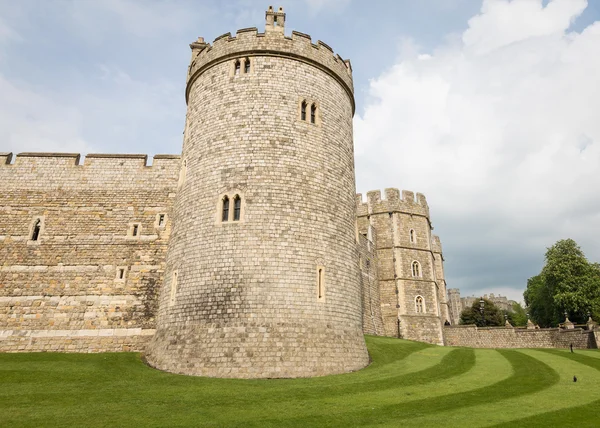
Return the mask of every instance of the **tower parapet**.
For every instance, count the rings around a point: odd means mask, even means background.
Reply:
[[[335,54],[330,46],[319,40],[316,44],[312,43],[311,36],[297,31],[292,31],[291,37],[284,34],[285,13],[281,7],[276,13],[271,8],[267,11],[265,33],[259,33],[257,28],[253,27],[238,30],[234,37],[230,33],[226,33],[216,38],[211,45],[200,38],[190,45],[192,52],[192,58],[188,72],[186,95],[188,102],[190,89],[196,79],[209,68],[233,59],[256,56],[285,58],[309,64],[330,75],[339,82],[347,93],[351,103],[353,114],[355,109],[353,90],[352,70],[350,62]],[[278,24],[274,26],[273,21],[275,17]]]
[[[420,215],[429,218],[429,209],[425,195],[406,190],[401,191],[396,188],[385,188],[383,198],[380,190],[376,190],[367,192],[367,201],[363,202],[362,194],[357,194],[357,212],[358,216],[394,212],[399,212],[416,215]]]

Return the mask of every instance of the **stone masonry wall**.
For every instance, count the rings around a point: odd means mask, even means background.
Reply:
[[[84,352],[128,350],[141,350],[154,331],[158,289],[162,283],[167,240],[171,229],[170,216],[172,201],[175,194],[179,164],[179,156],[156,155],[152,166],[146,166],[146,155],[88,155],[80,166],[78,154],[19,154],[12,163],[12,154],[0,154],[0,259],[0,351],[73,351]],[[38,241],[31,240],[33,226],[36,219],[42,220]],[[138,236],[132,236],[134,223],[138,228]]]
[[[527,329],[496,327],[480,328],[473,325],[447,326],[443,328],[445,345],[479,348],[568,348],[572,343],[574,348],[580,349],[597,348],[596,340],[593,331],[578,329],[567,330],[563,329]]]
[[[363,296],[363,331],[366,334],[379,335],[384,335],[384,329],[381,311],[380,289],[378,279],[376,246],[377,244],[376,235],[374,229],[370,228],[366,234],[358,233],[359,262],[361,271],[361,275]]]

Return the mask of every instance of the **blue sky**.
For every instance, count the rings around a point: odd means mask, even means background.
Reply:
[[[396,187],[425,193],[429,201],[434,227],[444,246],[448,286],[461,288],[462,295],[495,292],[520,300],[527,279],[541,270],[545,248],[562,238],[576,239],[591,260],[600,261],[600,199],[597,194],[600,186],[600,59],[600,0],[435,0],[421,1],[295,0],[278,2],[287,12],[286,31],[299,30],[325,42],[343,57],[352,60],[357,106],[355,125],[357,191]],[[209,42],[223,33],[253,26],[263,29],[266,4],[255,0],[228,1],[92,0],[0,0],[0,151],[39,151],[127,153],[180,153],[185,108],[184,85],[190,54],[188,44],[201,35]]]

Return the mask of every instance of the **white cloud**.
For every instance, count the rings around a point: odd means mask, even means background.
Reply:
[[[485,53],[513,43],[532,38],[564,33],[569,27],[576,17],[580,15],[587,6],[587,0],[553,0],[544,8],[540,0],[520,0],[509,2],[505,0],[485,0],[480,13],[469,21],[469,28],[463,33],[463,40],[465,47],[474,49],[479,53]]]
[[[473,270],[460,273],[461,283],[449,284],[470,292],[495,284],[499,287],[524,287],[526,278],[536,273],[531,260],[540,260],[547,246],[559,238],[571,237],[580,243],[591,259],[600,260],[600,244],[588,231],[600,229],[600,119],[600,21],[590,25],[580,33],[568,32],[569,26],[587,5],[584,0],[553,0],[543,7],[542,0],[484,1],[480,14],[471,19],[460,43],[448,43],[429,53],[416,52],[410,57],[403,56],[396,65],[371,82],[369,92],[371,100],[355,121],[358,187],[363,192],[372,188],[400,187],[427,193],[433,217],[440,229],[448,261],[447,267],[449,274],[475,262],[465,258],[486,252],[487,259],[479,258]],[[481,281],[468,274],[487,269],[498,269],[499,274]],[[520,268],[519,275],[508,277],[508,270]],[[528,266],[519,265],[519,258],[527,259]]]

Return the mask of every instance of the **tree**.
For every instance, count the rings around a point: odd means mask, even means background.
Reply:
[[[480,327],[484,325],[483,319],[485,319],[485,326],[497,326],[504,325],[504,317],[501,310],[492,302],[487,299],[483,299],[484,303],[484,317],[482,318],[480,307],[480,301],[476,300],[471,307],[465,308],[460,315],[460,324],[474,324]]]
[[[524,296],[531,318],[541,326],[546,327],[556,326],[560,322],[564,320],[564,313],[567,312],[571,321],[578,323],[584,323],[587,319],[587,313],[591,312],[596,320],[600,314],[600,265],[588,262],[583,252],[573,239],[558,240],[552,247],[548,248],[545,257],[545,265],[540,274],[529,279]]]
[[[541,274],[528,279],[527,283],[527,287],[524,293],[524,300],[531,318],[542,327],[549,327],[558,325],[561,320],[560,316],[554,307],[556,307],[553,296],[545,283],[543,275]]]
[[[512,311],[507,311],[508,321],[514,326],[527,326],[527,315],[525,309],[518,303],[516,302],[512,304]]]

